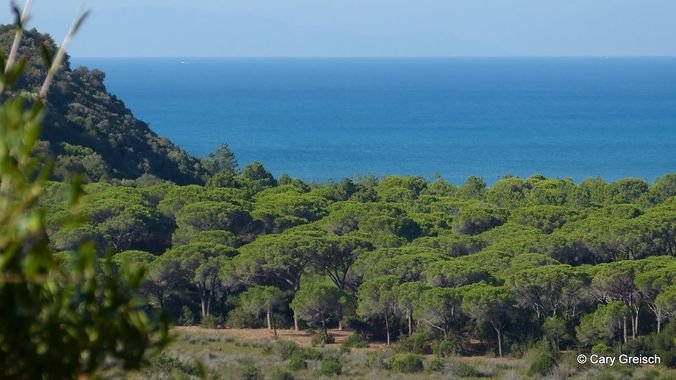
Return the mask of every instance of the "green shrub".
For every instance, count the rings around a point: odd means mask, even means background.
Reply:
[[[365,364],[368,368],[373,369],[384,369],[387,367],[385,361],[385,356],[383,352],[379,351],[370,351],[365,354]]]
[[[192,311],[189,307],[184,305],[181,309],[181,315],[178,320],[178,325],[187,326],[189,326],[194,325],[195,321],[194,315]]]
[[[348,348],[364,348],[368,347],[368,342],[362,338],[359,334],[354,334],[349,336],[342,342],[341,347]]]
[[[219,327],[220,323],[220,322],[219,318],[211,315],[207,315],[201,318],[200,325],[205,328],[215,328]]]
[[[156,373],[171,373],[189,376],[198,376],[202,374],[202,369],[199,363],[186,363],[166,353],[161,353],[158,357],[150,362],[150,369]]]
[[[548,352],[543,352],[539,355],[536,358],[529,367],[528,372],[528,376],[532,377],[536,375],[544,376],[549,374],[556,365],[558,360],[557,356],[551,352],[547,351]]]
[[[676,336],[676,321],[671,321],[659,334],[653,335],[653,345],[655,349],[655,353],[661,358],[662,365],[665,365],[670,368],[676,368],[676,344],[674,344],[674,336]]]
[[[444,361],[439,358],[434,358],[434,359],[427,361],[425,367],[427,371],[432,372],[443,372],[445,368],[445,364]]]
[[[240,307],[237,307],[228,313],[226,321],[224,326],[231,328],[257,328],[262,326],[261,320]]]
[[[449,364],[450,371],[454,377],[464,378],[467,377],[478,377],[481,375],[474,367],[467,363],[463,361],[459,360],[452,360]]]
[[[465,352],[464,349],[464,343],[461,337],[454,336],[450,336],[446,339],[440,340],[432,344],[432,352],[436,355],[442,357],[448,357],[457,355],[461,355]]]
[[[286,360],[290,358],[293,354],[299,351],[299,347],[295,342],[291,341],[278,341],[274,343],[272,348],[274,353],[279,356],[280,360]]]
[[[275,369],[271,374],[270,373],[269,380],[295,380],[295,377],[290,373],[279,369]]]
[[[311,340],[311,344],[314,346],[322,346],[325,344],[330,344],[335,342],[335,338],[331,335],[326,336],[325,337],[323,333],[318,333],[313,336]]]
[[[528,376],[532,377],[537,375],[542,376],[548,375],[557,364],[559,358],[559,354],[558,350],[554,348],[550,342],[546,340],[542,340],[533,347],[526,356],[526,360],[530,359],[530,364],[527,372]]]
[[[599,344],[594,345],[590,351],[594,354],[600,354],[611,353],[613,352],[613,348],[603,343],[599,343]]]
[[[410,373],[419,372],[423,370],[423,362],[419,354],[408,354],[403,356],[394,358],[392,361],[391,368],[393,371],[406,373]]]
[[[240,361],[240,378],[243,380],[263,380],[264,378],[260,369],[255,365],[255,360],[248,358]]]
[[[302,370],[307,368],[307,364],[304,357],[301,353],[294,353],[289,359],[288,364],[288,368],[293,371],[295,371]]]
[[[300,349],[300,354],[307,360],[321,360],[323,356],[321,352],[315,348],[309,347],[308,347]]]
[[[339,359],[335,357],[332,356],[325,358],[322,362],[318,372],[321,375],[327,376],[340,375],[342,372],[342,366]]]
[[[401,338],[395,346],[395,351],[399,352],[408,353],[412,353],[424,355],[432,353],[432,344],[433,340],[431,334],[424,332],[416,332],[409,337]]]
[[[637,338],[627,342],[622,348],[623,352],[629,355],[636,356],[650,356],[655,354],[655,348],[653,344],[653,339],[649,336],[642,337],[637,337]]]

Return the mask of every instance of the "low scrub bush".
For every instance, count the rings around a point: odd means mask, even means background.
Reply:
[[[535,375],[544,376],[549,375],[558,362],[559,356],[559,352],[554,348],[550,342],[543,340],[533,347],[526,356],[530,361],[527,373],[530,377],[537,376]]]
[[[275,354],[278,355],[281,360],[286,360],[290,358],[293,354],[299,351],[299,347],[295,342],[291,341],[282,341],[284,340],[275,342],[272,346],[272,349]]]
[[[342,342],[341,347],[348,348],[364,348],[368,347],[368,342],[364,339],[358,334],[354,334],[349,336]]]
[[[393,371],[405,373],[413,373],[422,371],[424,369],[423,362],[419,354],[408,354],[400,357],[396,357],[392,360],[391,367]]]
[[[425,369],[429,372],[443,372],[445,368],[445,364],[443,360],[439,358],[435,358],[425,362]]]
[[[442,357],[447,357],[461,355],[465,353],[464,347],[464,343],[463,338],[453,335],[445,339],[437,341],[432,344],[432,352],[436,355]]]
[[[323,333],[318,333],[313,336],[311,340],[311,344],[314,346],[322,346],[326,344],[330,344],[335,342],[335,338],[331,335],[326,336],[325,337]]]
[[[655,354],[655,348],[653,344],[653,336],[645,336],[643,337],[638,337],[635,339],[629,341],[622,347],[622,351],[628,355],[637,356],[650,356]]]
[[[434,341],[432,337],[429,333],[425,332],[417,332],[408,337],[401,338],[394,347],[395,351],[405,353],[412,353],[424,355],[432,353],[432,345]]]
[[[470,377],[477,377],[481,376],[481,373],[471,365],[463,361],[459,360],[453,360],[449,363],[448,367],[453,377],[463,378]]]
[[[613,348],[603,343],[599,343],[599,344],[594,345],[590,351],[594,354],[602,354],[611,353],[614,351]]]
[[[339,359],[333,356],[325,358],[322,362],[318,372],[320,375],[327,376],[340,375],[342,372],[342,365]]]
[[[270,373],[269,380],[295,380],[295,377],[290,373],[279,369],[275,369],[271,374]]]
[[[262,326],[261,320],[255,316],[249,313],[243,309],[238,307],[228,313],[227,318],[225,322],[225,326],[231,328],[258,328]]]
[[[195,324],[195,320],[194,315],[192,311],[189,307],[184,305],[181,309],[181,315],[178,320],[178,325],[185,326],[191,326]]]
[[[202,318],[200,324],[202,327],[207,328],[216,328],[221,327],[220,319],[217,317],[211,315],[207,315],[203,317]]]
[[[385,360],[385,356],[383,352],[379,351],[370,351],[365,354],[365,364],[368,368],[373,369],[386,369],[387,367]]]
[[[315,348],[309,347],[307,347],[300,350],[300,354],[307,360],[321,360],[323,356],[321,352]]]
[[[248,358],[240,361],[239,367],[242,380],[264,380],[264,377],[261,371],[256,365],[253,359]]]
[[[289,359],[288,363],[288,367],[290,370],[295,371],[302,370],[307,368],[307,364],[304,357],[301,353],[294,353]]]
[[[202,369],[200,363],[185,363],[177,358],[165,353],[162,353],[154,360],[150,362],[149,370],[150,369],[155,373],[178,374],[188,376],[200,376],[202,373]]]

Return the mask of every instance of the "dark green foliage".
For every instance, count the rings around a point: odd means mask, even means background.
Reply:
[[[411,336],[400,338],[394,348],[396,352],[407,353],[412,353],[424,355],[432,354],[432,348],[433,340],[431,334],[424,331],[418,331],[411,335]]]
[[[311,342],[313,346],[322,346],[326,344],[330,344],[335,342],[335,338],[331,335],[329,334],[319,333],[312,336]]]
[[[222,144],[214,151],[209,154],[206,159],[203,160],[203,165],[209,173],[214,174],[222,172],[226,172],[236,174],[238,170],[238,164],[234,154],[227,144]]]
[[[409,373],[421,372],[424,368],[422,359],[419,355],[415,354],[406,354],[408,355],[399,356],[394,358],[391,363],[391,369],[396,372]]]
[[[181,309],[181,315],[178,321],[178,325],[189,326],[194,325],[195,321],[194,313],[192,311],[188,306],[184,305]]]
[[[435,359],[427,360],[425,363],[425,369],[429,372],[443,372],[445,369],[445,363],[442,359],[438,358],[433,358]]]
[[[463,337],[457,334],[450,334],[444,339],[433,342],[432,346],[432,350],[435,355],[442,357],[447,357],[465,354],[465,342]]]
[[[231,328],[260,328],[263,324],[262,320],[249,312],[243,309],[238,307],[233,309],[228,313],[226,321],[224,326]]]
[[[219,327],[221,324],[218,317],[211,315],[207,315],[202,317],[200,321],[200,325],[205,328],[208,328],[213,329]]]
[[[672,320],[669,325],[661,332],[653,337],[654,354],[657,354],[662,359],[662,364],[670,368],[676,368],[676,344],[673,343],[676,336],[676,323]]]
[[[345,338],[341,344],[342,347],[349,348],[363,348],[368,347],[368,341],[358,334],[353,334]]]
[[[204,368],[198,363],[186,363],[171,355],[163,353],[149,363],[149,370],[161,373],[167,373],[176,376],[192,376],[199,377],[204,375]]]
[[[613,348],[603,343],[598,343],[591,348],[591,353],[596,354],[608,354],[614,352]]]
[[[239,366],[240,376],[238,377],[242,380],[264,380],[265,376],[264,378],[262,371],[257,367],[254,359],[247,358],[240,361]]]
[[[299,353],[300,349],[296,343],[292,341],[278,341],[273,344],[273,352],[278,355],[281,360],[285,360],[289,359],[293,355]]]
[[[260,162],[255,162],[244,167],[240,176],[247,181],[246,186],[250,188],[255,192],[259,192],[267,188],[273,187],[277,185],[277,182],[269,171],[267,171]]]
[[[268,380],[295,380],[295,378],[291,373],[278,369],[277,369],[272,372],[268,378],[270,379]]]
[[[288,368],[293,371],[295,371],[302,370],[307,368],[307,365],[305,357],[301,354],[300,353],[296,353],[289,358],[288,363]]]
[[[503,224],[507,218],[507,213],[503,210],[480,205],[470,206],[471,207],[462,208],[456,220],[454,229],[459,233],[464,234],[475,235]]]
[[[342,365],[339,359],[333,356],[330,356],[323,359],[321,363],[320,367],[317,373],[324,376],[339,376],[342,372]]]
[[[303,356],[306,360],[321,360],[323,356],[321,352],[317,349],[312,347],[306,347],[301,350],[301,352]]]
[[[538,351],[528,368],[527,374],[532,377],[535,376],[547,376],[557,364],[559,356],[558,350],[553,347],[548,341],[543,341],[535,346],[534,350]]]

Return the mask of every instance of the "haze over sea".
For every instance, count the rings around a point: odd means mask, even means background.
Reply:
[[[108,90],[122,99],[131,110],[161,136],[166,136],[196,156],[205,156],[223,142],[229,143],[241,164],[260,161],[277,176],[285,172],[305,180],[320,181],[350,177],[357,173],[420,175],[431,179],[437,174],[459,185],[470,175],[483,176],[490,184],[505,174],[524,176],[540,173],[550,177],[571,177],[577,181],[597,176],[610,180],[631,176],[653,181],[657,176],[676,171],[676,58],[403,58],[343,59],[339,58],[257,59],[79,59],[72,63],[106,71]]]

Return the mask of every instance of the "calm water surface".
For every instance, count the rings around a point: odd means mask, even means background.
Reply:
[[[104,70],[109,91],[122,98],[136,116],[148,122],[154,131],[173,140],[192,154],[204,156],[225,141],[232,147],[241,164],[259,160],[276,175],[284,173],[307,180],[350,177],[357,173],[422,175],[431,179],[436,173],[457,184],[470,175],[480,175],[492,183],[503,174],[526,176],[537,173],[555,177],[571,177],[578,181],[590,176],[601,176],[609,180],[630,176],[652,180],[659,175],[676,171],[676,58],[505,59],[450,58],[446,59],[73,59],[74,63]]]

